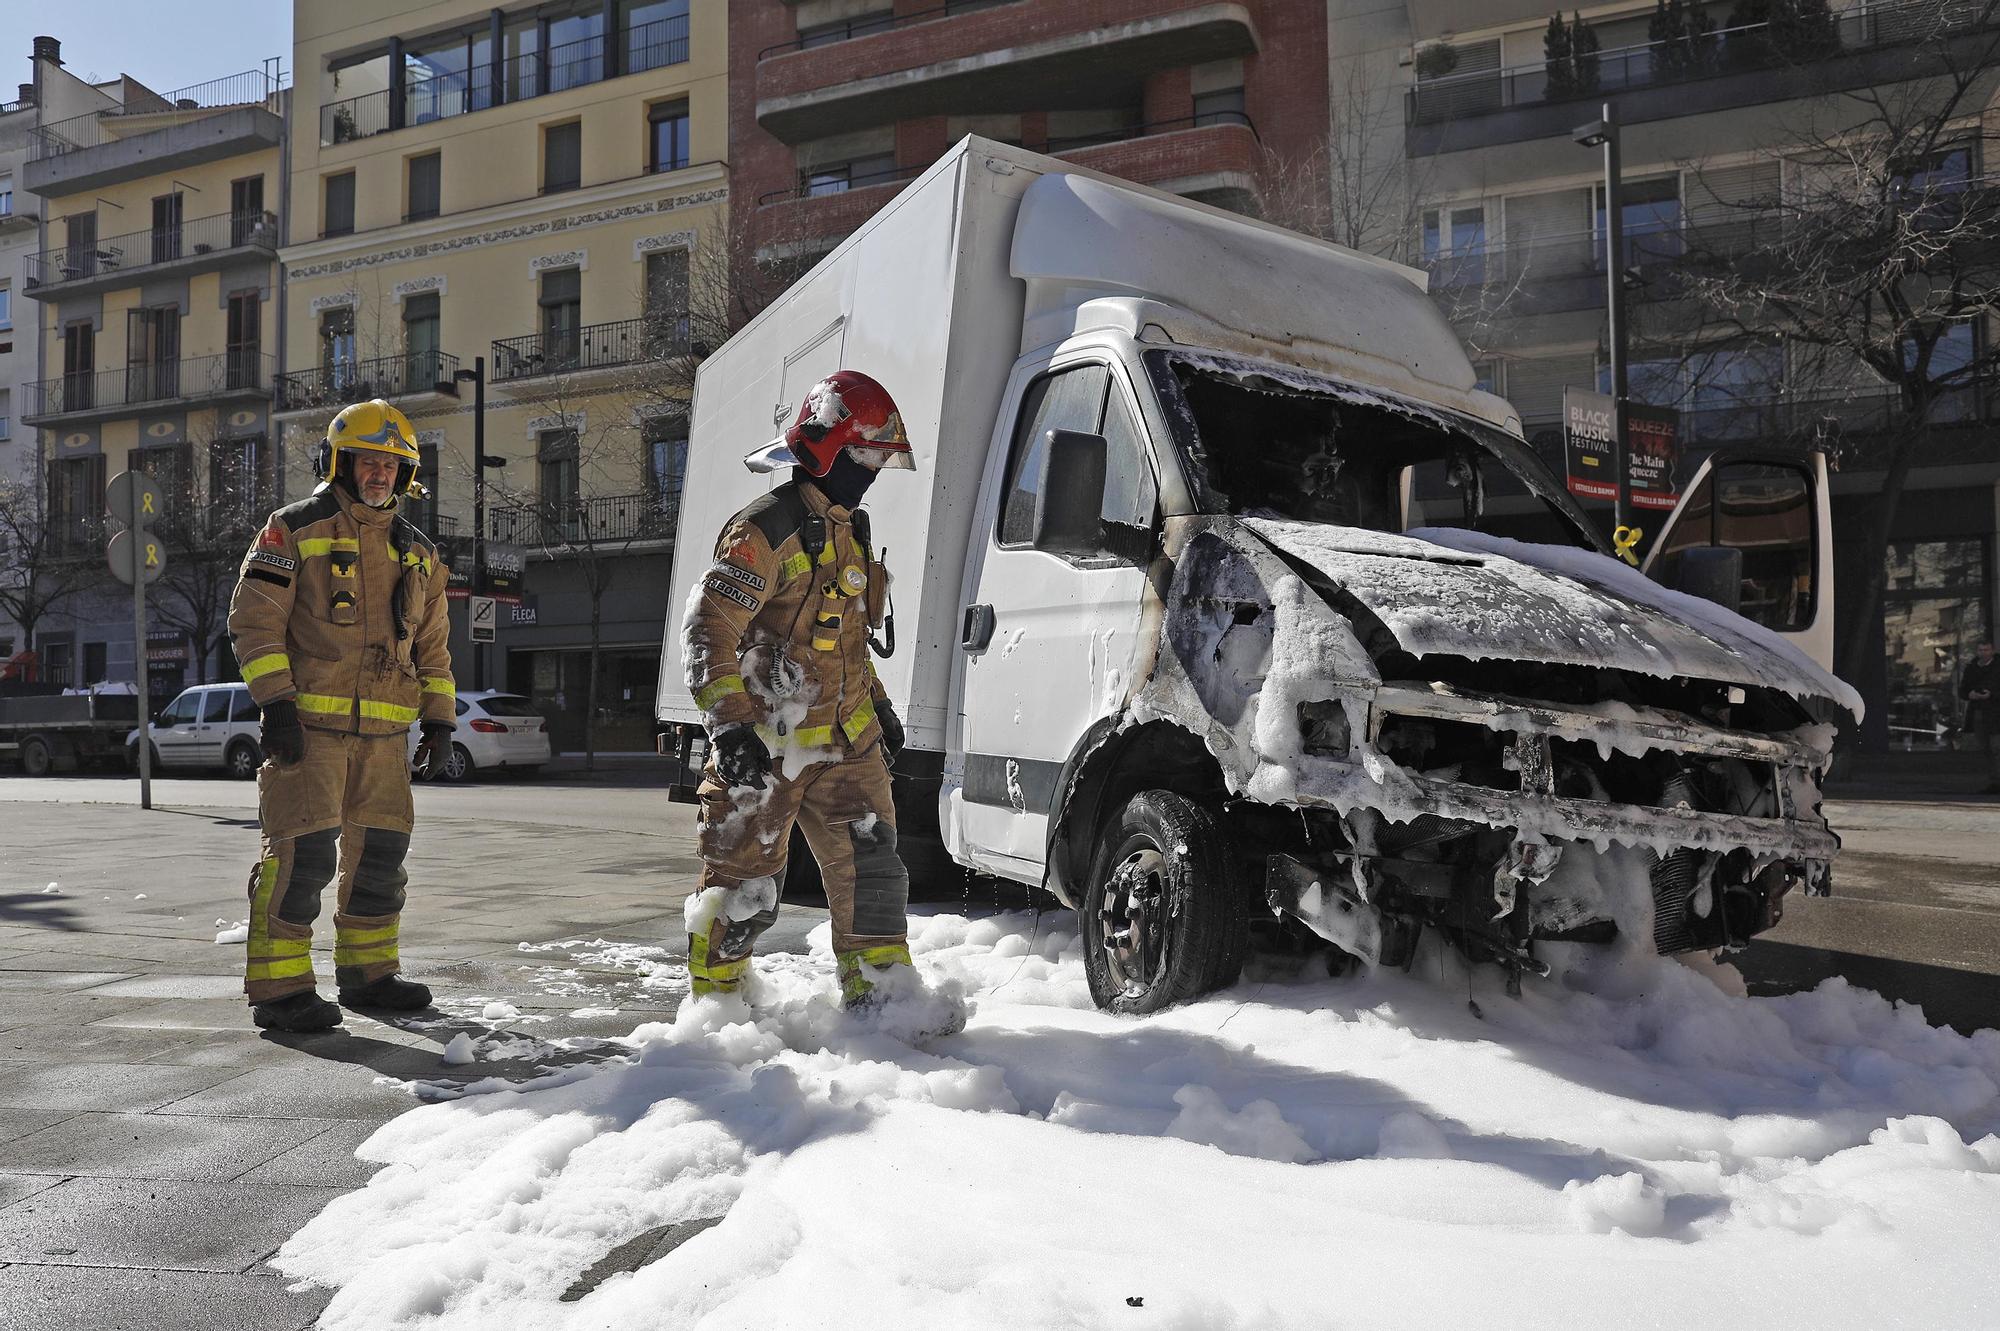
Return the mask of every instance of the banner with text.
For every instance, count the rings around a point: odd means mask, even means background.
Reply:
[[[1572,494],[1585,498],[1616,500],[1617,482],[1613,448],[1616,415],[1614,399],[1605,394],[1569,387],[1564,392],[1564,434],[1568,488]]]
[[[1679,416],[1676,410],[1628,401],[1625,408],[1626,452],[1626,483],[1632,509],[1672,510],[1681,498],[1675,487],[1674,473],[1679,451]]]

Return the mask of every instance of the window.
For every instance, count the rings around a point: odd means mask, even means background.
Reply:
[[[1683,251],[1682,216],[1679,176],[1669,176],[1648,180],[1621,182],[1620,191],[1622,238],[1624,251],[1622,266],[1628,268],[1677,260]],[[1593,188],[1594,261],[1598,271],[1603,271],[1607,226],[1602,185]]]
[[[621,68],[626,73],[641,72],[689,60],[689,0],[626,0],[622,5],[624,50]]]
[[[645,316],[648,354],[656,356],[684,351],[688,344],[690,329],[689,294],[689,251],[676,248],[648,253],[645,259]]]
[[[898,174],[894,153],[884,153],[810,168],[803,172],[802,189],[806,196],[813,197],[844,192],[852,188],[859,188],[889,180]]]
[[[408,162],[408,192],[406,220],[416,220],[439,216],[441,200],[441,154],[435,152],[410,158]]]
[[[64,369],[61,395],[57,402],[48,405],[63,411],[88,410],[94,403],[95,370],[94,325],[90,318],[70,322],[64,326]]]
[[[547,70],[547,91],[556,92],[600,81],[604,76],[605,32],[603,8],[597,7],[585,11],[548,19],[546,25],[548,49]]]
[[[77,682],[79,687],[104,682],[108,673],[107,668],[108,644],[101,641],[84,643],[82,678]]]
[[[98,454],[84,457],[59,459],[49,463],[48,510],[59,550],[68,554],[82,553],[94,538],[102,534],[103,494],[106,478],[104,455]]]
[[[355,176],[351,171],[325,178],[325,190],[323,236],[345,235],[353,232],[355,223]]]
[[[11,329],[11,288],[4,284],[0,284],[0,329]]]
[[[1486,277],[1486,211],[1483,205],[1429,209],[1422,214],[1422,244],[1423,266],[1437,275],[1441,285],[1483,285]]]
[[[1245,112],[1245,96],[1243,87],[1236,87],[1197,94],[1193,99],[1194,122],[1197,127],[1228,124],[1247,126],[1249,122]]]
[[[60,269],[63,279],[72,279],[96,274],[98,264],[96,213],[91,212],[70,215],[64,219],[66,242]]]
[[[540,307],[543,366],[545,371],[574,366],[578,357],[580,320],[580,272],[576,268],[543,272],[538,303]]]
[[[193,690],[181,694],[160,713],[157,724],[164,726],[174,726],[192,724],[198,718],[201,695]]]
[[[0,389],[0,440],[11,439],[11,390],[5,389]]]
[[[129,456],[129,465],[151,477],[169,504],[182,505],[192,498],[189,470],[188,446],[183,443],[169,443],[133,449]]]
[[[1966,373],[1979,354],[1978,330],[1975,321],[1957,321],[1948,326],[1933,344],[1923,377],[1937,387],[1939,394],[1931,406],[1929,420],[1934,423],[1962,422],[1974,419],[1978,416],[1977,391]],[[1905,341],[1901,358],[1906,369],[1915,369],[1919,350],[1915,343]]]
[[[226,386],[231,389],[255,388],[261,385],[261,292],[253,289],[233,293],[228,297],[227,325]]]
[[[417,125],[491,106],[491,31],[488,23],[480,23],[477,27],[411,44],[404,48],[404,124]]]
[[[690,148],[688,102],[684,99],[654,104],[648,110],[649,142],[649,168],[653,173],[682,169],[688,165]]]
[[[228,691],[231,701],[229,720],[233,722],[255,722],[261,720],[261,713],[248,687]]]
[[[539,21],[532,16],[508,22],[503,34],[504,88],[507,99],[511,101],[538,96],[543,82],[541,74],[542,50]]]
[[[1104,364],[1089,364],[1056,371],[1036,381],[1026,392],[1012,458],[999,538],[1002,545],[1026,545],[1032,541],[1041,503],[1039,487],[1047,438],[1053,430],[1067,430],[1103,434],[1107,444],[1106,492],[1101,515],[1105,521],[1144,527],[1151,525],[1156,489],[1135,419]]]
[[[264,442],[261,436],[218,440],[210,446],[208,504],[231,523],[252,524],[264,515],[261,508],[262,490],[258,475],[258,461]]]
[[[1698,546],[1729,547],[1743,552],[1740,614],[1776,632],[1796,632],[1810,627],[1815,618],[1815,536],[1811,488],[1805,473],[1793,467],[1733,462],[1713,469],[1686,500],[1656,559],[1652,575],[1665,586],[1677,587],[1684,552]]]
[[[1956,692],[1961,672],[1979,642],[1990,637],[1988,572],[1991,553],[1988,538],[1968,537],[1892,541],[1885,555],[1883,607],[1888,722],[1892,740],[1907,747],[1948,748],[1952,726],[1963,705]]]
[[[276,238],[265,226],[263,196],[263,177],[261,175],[231,181],[231,246],[239,246],[253,243],[269,245],[275,244]]]
[[[328,397],[344,400],[357,381],[357,364],[354,311],[352,307],[338,307],[321,312],[319,329],[320,365]]]
[[[539,436],[537,457],[539,494],[541,506],[541,536],[542,540],[575,539],[580,518],[579,501],[579,457],[577,436],[574,430],[542,431]]]
[[[427,388],[442,378],[440,326],[440,297],[435,291],[408,295],[403,302],[403,325],[406,360],[406,389],[416,391]]]
[[[685,477],[688,442],[688,426],[686,417],[677,414],[649,418],[642,423],[642,439],[645,450],[644,468],[648,493],[653,496],[658,512],[671,522],[676,514]]]
[[[183,251],[183,219],[184,195],[176,191],[167,195],[155,197],[152,201],[151,262],[158,264],[181,258]]]
[[[176,304],[128,311],[128,345],[126,375],[126,402],[140,402],[179,396],[179,335],[180,311]]]
[[[11,173],[0,173],[0,218],[11,216],[13,212],[13,182]]]
[[[544,133],[544,157],[543,194],[577,188],[581,182],[580,147],[580,122],[570,122],[565,124],[548,126]]]

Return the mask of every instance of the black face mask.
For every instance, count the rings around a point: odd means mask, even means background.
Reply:
[[[815,477],[801,471],[802,476],[820,489],[833,504],[850,509],[859,504],[877,473],[854,459],[850,451],[843,447],[824,477]]]

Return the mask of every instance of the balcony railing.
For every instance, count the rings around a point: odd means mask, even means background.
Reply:
[[[1912,42],[1936,32],[1961,32],[1992,25],[1995,17],[1978,0],[1874,0],[1832,15],[1824,32],[1814,33],[1807,24],[1764,22],[1717,30],[1702,42],[1651,42],[1596,52],[1597,76],[1592,86],[1551,92],[1546,62],[1418,80],[1407,93],[1407,124],[1433,124],[1516,107],[1571,100],[1600,98],[1613,93],[1827,59],[1838,55]]]
[[[948,0],[944,4],[905,14],[878,14],[817,26],[793,40],[768,46],[759,52],[758,60],[798,50],[810,49],[902,28],[911,25],[995,7],[1010,0]]]
[[[391,400],[412,395],[437,392],[456,393],[455,376],[459,366],[458,357],[437,351],[421,351],[361,360],[338,359],[311,369],[288,372],[277,376],[277,410],[283,412],[339,407],[355,401],[378,397]]]
[[[321,107],[321,146],[345,143],[403,127],[424,124],[604,81],[608,74],[607,36],[598,35],[550,47],[548,51],[524,54],[405,84],[400,117],[392,116],[393,88],[325,104]],[[637,73],[685,62],[690,58],[689,19],[679,15],[618,32],[623,45],[618,75]]]
[[[29,259],[29,285],[51,286],[115,272],[131,272],[191,258],[245,247],[275,248],[279,240],[274,213],[260,211],[217,215],[187,221],[176,226],[149,229],[101,239],[92,244],[46,251]]]
[[[131,131],[119,129],[118,121],[123,117],[144,116],[165,117],[176,122],[199,117],[220,109],[250,105],[266,105],[289,84],[289,75],[273,76],[263,71],[249,71],[159,95],[142,93],[123,103],[35,129],[28,160],[36,161],[105,144],[126,136]]]
[[[27,385],[25,423],[83,413],[102,413],[151,404],[268,392],[272,358],[253,351],[234,351],[206,357],[132,364],[125,368],[91,373],[73,373]]]
[[[685,317],[675,321],[638,318],[528,335],[493,341],[494,357],[493,379],[496,383],[522,380],[546,375],[608,369],[661,359],[684,352],[688,344],[688,325]]]
[[[1235,111],[1216,111],[1197,116],[1130,125],[1086,135],[1047,139],[1018,145],[1032,151],[1056,155],[1096,147],[1134,141],[1148,137],[1219,125],[1234,125],[1249,129],[1254,139],[1257,132],[1248,115]],[[823,171],[802,170],[798,186],[766,192],[757,201],[760,207],[791,200],[833,196],[878,185],[912,180],[930,167],[928,163],[843,178],[827,178]]]
[[[679,494],[640,493],[561,500],[535,500],[489,510],[489,540],[521,545],[585,547],[642,540],[664,540],[672,538],[678,518]]]

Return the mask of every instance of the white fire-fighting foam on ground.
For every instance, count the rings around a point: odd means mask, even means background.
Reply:
[[[841,1013],[823,927],[812,955],[761,958],[750,996],[687,1002],[673,1021],[635,1029],[625,1058],[414,1110],[380,1129],[358,1153],[389,1166],[295,1234],[273,1261],[289,1277],[337,1287],[324,1328],[789,1327],[860,1321],[883,1327],[1757,1326],[1761,1327],[2000,1325],[2000,1032],[1966,1038],[1838,980],[1786,998],[1744,998],[1729,969],[1551,946],[1555,975],[1507,998],[1500,975],[1427,948],[1413,970],[1325,979],[1322,967],[1263,960],[1232,990],[1144,1020],[1109,1017],[1089,1002],[1071,915],[918,919],[912,946],[931,979],[962,983],[977,1009],[965,1034],[916,1049]],[[669,1224],[721,1215],[721,1223],[570,1303],[561,1296],[615,1247]]]

